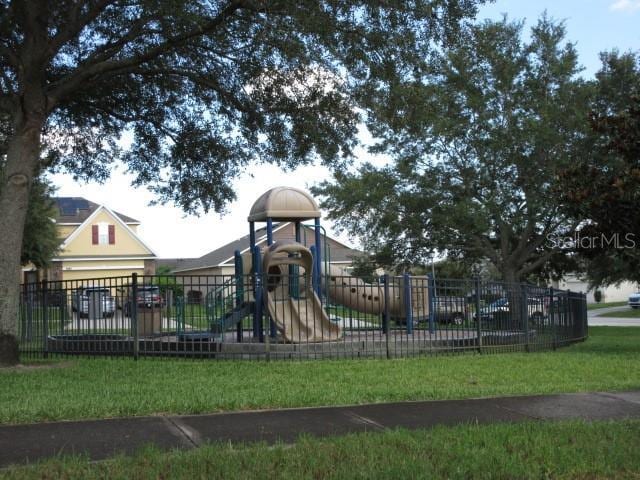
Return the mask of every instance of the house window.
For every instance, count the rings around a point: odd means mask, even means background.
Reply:
[[[92,226],[92,245],[111,245],[115,244],[115,226],[104,223],[100,223]]]

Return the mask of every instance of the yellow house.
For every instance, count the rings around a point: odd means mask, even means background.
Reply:
[[[139,236],[137,232],[140,222],[125,215],[113,211],[106,206],[96,204],[80,197],[60,197],[54,199],[58,210],[58,215],[55,220],[62,242],[59,254],[54,258],[46,276],[51,281],[63,281],[128,276],[135,272],[141,275],[151,275],[155,273],[155,253]],[[32,281],[37,280],[37,272],[25,271],[25,283],[29,283],[30,273]]]

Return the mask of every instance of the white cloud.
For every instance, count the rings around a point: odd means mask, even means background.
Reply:
[[[609,9],[613,11],[634,12],[640,9],[640,0],[617,0],[610,5]]]

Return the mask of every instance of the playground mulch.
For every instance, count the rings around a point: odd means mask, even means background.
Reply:
[[[302,408],[184,416],[155,416],[86,421],[60,422],[0,426],[0,466],[33,462],[59,455],[82,454],[93,460],[105,459],[118,454],[132,454],[144,447],[153,446],[160,449],[193,448],[212,442],[244,443],[265,442],[269,444],[294,442],[302,436],[326,437],[360,432],[383,431],[399,428],[413,429],[428,429],[438,426],[568,420],[615,420],[640,418],[640,391],[613,393],[592,393],[486,398],[480,399],[390,403],[340,407]]]

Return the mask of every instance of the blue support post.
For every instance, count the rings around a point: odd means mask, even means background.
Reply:
[[[299,267],[294,265],[289,265],[289,293],[291,297],[296,299],[299,298]],[[300,243],[300,222],[296,220],[295,225],[295,238],[296,242]]]
[[[389,284],[389,275],[385,273],[383,277],[384,287],[383,286],[384,300],[383,320],[382,324],[383,328],[383,333],[387,334],[389,333],[389,301],[390,297]],[[386,340],[387,346],[387,358],[388,356],[388,334]]]
[[[406,272],[403,276],[403,280],[404,296],[403,296],[405,311],[405,317],[407,334],[413,334],[413,324],[412,303],[411,278],[409,274]]]
[[[314,289],[317,293],[318,289],[318,276],[319,278],[318,271],[318,266],[316,261],[317,251],[315,245],[310,245],[309,249],[312,255],[313,260],[312,265],[312,270],[311,274],[312,282]]]
[[[273,244],[273,222],[271,218],[267,218],[267,245],[269,245],[269,246]]]
[[[322,264],[321,253],[322,249],[321,244],[321,238],[320,221],[319,217],[314,219],[315,233],[315,241],[316,253],[314,257],[316,263],[317,281],[315,285],[316,287],[316,292],[319,298],[321,298],[321,272]]]
[[[250,228],[250,250],[249,250],[253,255],[254,248],[256,245],[255,224],[255,222],[249,222]]]
[[[435,297],[436,292],[435,285],[435,281],[433,275],[427,275],[428,279],[429,308],[429,316],[428,320],[429,326],[429,330],[430,334],[435,333],[435,304],[436,306]]]
[[[258,337],[260,342],[264,342],[264,331],[262,327],[262,282],[261,259],[260,247],[254,245],[253,254],[254,289],[254,298],[255,302],[253,326],[253,331],[254,337]]]
[[[241,308],[244,301],[244,287],[243,264],[242,258],[239,250],[235,250],[234,254],[235,276],[235,298],[234,307],[237,309]],[[237,342],[241,343],[243,339],[243,320],[240,320],[237,324],[236,328],[237,338]]]

